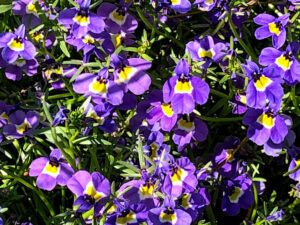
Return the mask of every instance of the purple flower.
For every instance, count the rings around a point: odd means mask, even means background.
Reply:
[[[289,14],[285,14],[277,18],[271,15],[264,13],[260,14],[253,19],[256,24],[257,24],[262,26],[255,30],[255,37],[259,40],[261,40],[269,37],[272,36],[272,42],[274,47],[278,49],[279,48],[285,43],[286,39],[286,32],[285,27],[287,24],[289,20]]]
[[[61,151],[58,149],[53,149],[51,152],[49,157],[41,157],[34,160],[31,164],[29,168],[29,176],[37,177],[36,184],[38,188],[45,190],[50,191],[54,189],[57,184],[61,186],[66,186],[67,182],[71,177],[74,172],[72,168],[62,157]]]
[[[190,69],[188,63],[182,58],[178,63],[175,69],[175,75],[163,84],[163,96],[164,102],[169,103],[175,113],[180,114],[187,114],[192,112],[195,108],[195,104],[203,105],[207,102],[210,89],[207,83],[198,77],[189,75]]]
[[[288,128],[288,134],[287,134],[282,142],[276,144],[270,139],[265,143],[263,147],[264,153],[270,156],[276,157],[279,156],[280,152],[282,152],[283,149],[290,149],[292,148],[295,141],[296,137],[295,133],[291,130],[290,130],[292,126],[292,119],[289,117],[285,115],[281,115],[284,120],[285,123]]]
[[[194,6],[195,5],[200,9],[198,10],[204,11],[208,11],[212,10],[215,6],[217,2],[217,0],[197,0],[194,2]]]
[[[85,212],[89,210],[94,207],[94,215],[98,215],[101,209],[107,201],[110,195],[110,183],[102,174],[98,172],[93,172],[91,175],[88,171],[80,170],[74,174],[67,182],[67,186],[70,191],[76,195],[76,198],[73,205],[77,208],[77,212]]]
[[[283,78],[288,85],[293,85],[299,82],[300,82],[300,64],[298,60],[297,59],[297,54],[299,53],[300,47],[300,43],[298,42],[292,42],[287,46],[286,51],[282,51],[269,47],[263,49],[259,57],[259,63],[264,66],[273,67],[279,68],[279,72],[283,77]]]
[[[71,28],[71,34],[79,38],[87,34],[89,31],[95,33],[100,33],[104,31],[105,24],[104,23],[103,19],[99,16],[89,11],[90,4],[90,0],[84,0],[79,3],[79,8],[74,8],[63,10],[63,11],[59,13],[58,20],[60,24],[61,24],[67,28]]]
[[[188,213],[181,209],[176,208],[174,200],[167,197],[167,199],[166,197],[162,206],[158,208],[151,209],[148,214],[149,222],[148,224],[153,225],[165,225],[169,224],[176,225],[189,225],[192,223],[192,219],[190,215]]]
[[[253,196],[252,185],[252,181],[245,173],[241,175],[231,179],[227,179],[223,180],[223,195],[221,204],[222,210],[226,213],[231,216],[234,216],[238,214],[240,210],[240,208],[246,209],[250,208],[254,200]]]
[[[187,13],[191,8],[191,4],[189,0],[171,0],[170,3],[170,8],[171,8],[175,11],[181,13]]]
[[[225,137],[224,143],[218,143],[216,146],[214,156],[212,161],[213,167],[213,168],[223,176],[226,177],[233,177],[237,175],[239,171],[238,170],[240,165],[239,161],[235,158],[235,150],[238,146],[240,144],[240,140],[236,137],[231,136],[226,138]]]
[[[25,112],[21,110],[17,110],[9,115],[9,123],[4,126],[3,129],[3,134],[9,138],[20,138],[27,135],[30,135],[33,130],[38,126],[39,122],[39,117],[37,113],[33,111],[29,111],[25,113]]]
[[[112,119],[111,117],[111,113],[113,109],[112,105],[108,103],[100,103],[95,106],[90,103],[88,98],[83,104],[81,108],[83,111],[84,116],[85,115],[86,119],[85,119],[88,126],[85,127],[84,135],[87,135],[92,129],[95,123],[98,127],[98,128],[105,132],[110,133],[114,132],[117,128],[115,123]]]
[[[127,33],[133,33],[137,27],[138,23],[136,19],[131,15],[127,12],[127,7],[123,5],[117,6],[113,4],[109,3],[102,3],[99,7],[97,11],[97,15],[104,18],[104,19],[106,26],[107,31],[110,33],[116,34],[120,32]]]
[[[162,130],[165,131],[171,131],[171,130],[175,125],[177,121],[177,114],[175,113],[174,112],[170,104],[162,102],[153,102],[152,101],[151,106],[147,111],[147,115],[146,118],[149,124],[152,125],[156,123],[157,122],[159,123]]]
[[[210,204],[210,196],[208,191],[204,188],[200,188],[200,189],[192,193],[186,193],[181,196],[178,200],[178,203],[181,209],[189,213],[192,218],[192,219],[194,222],[197,218],[203,211],[205,207],[206,206]]]
[[[35,55],[37,54],[36,49],[32,43],[25,38],[25,26],[22,24],[16,29],[14,33],[2,33],[0,36],[0,50],[2,47],[2,57],[6,62],[10,64],[14,62],[19,58],[17,57],[21,57],[26,60],[30,60],[34,59]]]
[[[149,89],[151,83],[151,79],[150,77],[145,71],[151,68],[151,62],[138,58],[132,58],[126,59],[120,56],[115,55],[111,55],[112,65],[114,69],[114,79],[117,84],[120,84],[124,86],[124,89],[126,93],[129,89],[133,94],[137,95],[141,95],[142,94]]]
[[[162,188],[163,192],[170,196],[177,197],[184,193],[189,193],[194,191],[195,190],[198,183],[196,176],[194,174],[196,169],[195,167],[190,161],[187,157],[181,157],[174,162],[169,165],[165,168],[166,172],[166,174],[164,182]]]
[[[105,67],[99,71],[97,75],[89,73],[85,73],[78,76],[73,84],[73,88],[76,93],[83,94],[86,96],[91,96],[93,101],[98,104],[103,102],[107,102],[113,105],[120,105],[123,100],[124,93],[122,89],[119,85],[109,78],[109,74],[108,69]]]
[[[235,114],[239,114],[237,115],[243,114],[247,111],[248,107],[247,109],[247,102],[246,95],[244,94],[236,94],[235,96],[234,94],[234,98],[230,101],[230,103],[232,106],[232,113]]]
[[[74,37],[71,35],[67,38],[66,42],[71,45],[76,47],[77,51],[83,50],[84,55],[83,58],[83,62],[88,62],[90,57],[93,53],[100,59],[104,59],[103,52],[103,51],[99,50],[97,46],[101,46],[105,54],[111,54],[114,50],[114,46],[110,36],[107,32],[103,32],[99,34],[88,32],[88,33],[84,35],[81,37]]]
[[[9,105],[2,101],[0,101],[0,127],[1,129],[4,125],[8,124],[9,120],[9,116],[11,112],[15,109],[15,107],[11,105]]]
[[[43,72],[42,74],[45,81],[45,82],[50,83],[53,89],[58,90],[63,89],[65,86],[65,84],[63,80],[63,77],[68,78],[72,77],[76,72],[77,70],[78,69],[73,66],[69,66],[64,68],[60,63],[54,62],[56,61],[48,57],[46,57],[46,59],[42,64],[43,68]]]
[[[253,62],[247,60],[247,64],[244,64],[243,66],[246,72],[246,74],[249,80],[246,92],[246,102],[249,107],[261,109],[265,107],[267,103],[268,106],[276,111],[281,107],[282,98],[284,94],[283,89],[280,84],[280,75],[279,71],[275,68],[268,67],[260,71],[257,65]]]
[[[195,117],[196,116],[191,116],[189,120],[185,118],[180,118],[177,123],[174,134],[172,138],[172,139],[176,145],[178,145],[179,150],[181,150],[185,145],[189,144],[193,141],[203,142],[207,137],[208,133],[208,129],[206,124],[200,119]]]
[[[53,126],[57,126],[64,123],[67,119],[68,117],[68,113],[71,111],[69,110],[62,106],[63,107],[59,107],[59,111],[56,114],[53,120],[52,125]]]
[[[157,207],[159,202],[158,198],[155,193],[157,188],[156,182],[157,180],[156,179],[145,172],[142,172],[142,179],[138,180],[135,180],[124,183],[119,190],[120,193],[123,190],[128,187],[132,187],[122,196],[129,204],[141,204],[145,205],[146,208],[149,209]]]
[[[266,216],[266,220],[272,222],[279,221],[283,220],[284,215],[285,217],[285,213],[282,209],[277,211],[276,211],[271,214],[267,217]]]
[[[250,108],[245,115],[243,119],[244,124],[249,126],[247,133],[248,138],[258,145],[264,145],[269,139],[276,144],[278,144],[282,142],[288,133],[288,128],[285,122],[285,118],[281,115],[276,114],[271,111],[267,111],[260,109],[254,109]]]
[[[22,73],[24,73],[28,76],[32,76],[36,74],[37,73],[37,69],[39,65],[36,59],[28,60],[21,59],[21,58],[10,64],[3,60],[1,56],[0,58],[0,68],[5,68],[5,74],[8,79],[12,80],[17,81],[21,80],[22,76]]]
[[[292,171],[295,170],[294,172],[289,174],[289,177],[294,180],[300,182],[300,170],[299,168],[300,164],[300,160],[296,158],[292,158],[292,159],[289,165],[288,171]],[[299,169],[296,169],[297,168]]]
[[[12,4],[12,10],[15,15],[19,15],[22,16],[22,24],[29,28],[32,28],[40,24],[41,21],[40,20],[37,13],[37,10],[35,1],[31,0],[14,0]]]
[[[117,225],[115,224],[124,225],[139,225],[146,221],[147,219],[147,215],[148,213],[145,206],[144,205],[136,204],[129,205],[129,204],[125,202],[123,204],[117,201],[115,201],[115,207],[111,209],[108,210],[110,211],[114,211],[108,215],[104,225]]]
[[[202,39],[188,42],[186,46],[186,48],[191,57],[194,61],[200,61],[204,63],[200,66],[204,69],[207,69],[211,64],[213,62],[218,62],[223,59],[223,58],[226,54],[227,50],[227,48],[225,44],[220,42],[215,44],[213,38],[210,36],[206,36]]]

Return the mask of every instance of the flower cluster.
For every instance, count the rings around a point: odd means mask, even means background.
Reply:
[[[0,222],[13,220],[14,225],[18,220],[31,221],[21,224],[41,224],[40,222],[60,224],[70,223],[116,225],[132,225],[147,224],[152,225],[226,224],[222,220],[232,224],[259,224],[285,220],[290,222],[298,216],[291,215],[300,197],[300,153],[296,139],[300,114],[298,85],[300,80],[299,0],[288,0],[277,4],[263,1],[261,5],[255,1],[203,0],[156,0],[135,2],[131,0],[107,1],[78,0],[74,1],[14,0],[11,5],[0,5],[0,14],[4,13],[0,36],[0,80],[3,84],[0,92],[0,145],[0,185],[6,191],[0,192],[0,197],[4,199],[0,204]],[[23,199],[31,210],[25,216],[7,217],[3,206],[18,214],[26,208],[18,199]],[[277,184],[278,176],[284,177],[283,190],[270,186]],[[292,200],[290,205],[285,192],[290,185],[293,189],[289,193]],[[9,15],[14,20],[7,24]],[[17,207],[12,208],[11,204],[16,202]]]

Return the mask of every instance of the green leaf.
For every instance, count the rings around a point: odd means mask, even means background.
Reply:
[[[7,12],[7,11],[11,10],[12,6],[13,5],[0,5],[0,14]]]
[[[63,40],[59,42],[60,48],[64,54],[68,57],[70,57],[70,54],[67,48],[66,44]]]

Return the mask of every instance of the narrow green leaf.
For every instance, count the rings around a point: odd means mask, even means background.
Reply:
[[[59,42],[59,44],[60,48],[65,55],[65,56],[70,57],[70,54],[67,48],[66,44],[63,40]]]
[[[11,10],[12,6],[13,5],[0,5],[0,14],[7,12],[7,11]]]

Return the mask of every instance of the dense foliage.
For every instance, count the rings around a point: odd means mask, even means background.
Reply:
[[[300,224],[300,149],[296,137],[300,130],[300,88],[300,0],[271,1],[245,0],[115,0],[0,0],[0,219],[0,224],[85,224],[126,225],[151,224],[155,225],[224,224]]]

